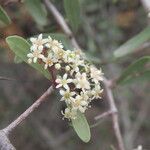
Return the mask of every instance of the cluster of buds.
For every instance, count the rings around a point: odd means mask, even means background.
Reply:
[[[54,67],[53,71],[57,72],[58,76],[55,77],[54,81],[56,84],[56,88],[60,88],[60,95],[62,96],[61,101],[65,101],[67,108],[61,113],[65,116],[62,118],[75,119],[76,119],[78,110],[82,113],[84,113],[86,109],[90,107],[90,103],[92,100],[101,98],[102,93],[103,89],[101,89],[101,82],[103,79],[103,75],[102,71],[97,69],[94,65],[92,65],[85,59],[85,55],[79,50],[73,50],[75,51],[68,50],[64,50],[64,46],[60,42],[56,41],[58,40],[52,39],[49,35],[48,38],[43,38],[41,33],[37,38],[31,38],[30,40],[32,44],[30,49],[30,53],[28,54],[27,55],[29,64],[30,63],[44,63],[44,68],[47,69],[52,70],[49,68]]]

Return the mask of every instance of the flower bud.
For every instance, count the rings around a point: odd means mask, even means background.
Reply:
[[[56,65],[55,63],[55,67],[58,71],[61,67],[61,66],[58,62]]]
[[[65,69],[66,71],[70,71],[70,66],[66,66]]]

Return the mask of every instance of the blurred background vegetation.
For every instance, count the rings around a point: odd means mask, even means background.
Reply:
[[[146,35],[143,33],[140,38],[134,40],[128,45],[127,49],[136,50],[132,54],[119,57],[114,59],[114,54],[115,50],[127,41],[135,36],[147,26],[149,22],[147,15],[147,13],[140,0],[80,0],[80,12],[78,9],[75,15],[80,15],[80,19],[75,23],[68,20],[69,16],[66,15],[63,1],[57,0],[53,0],[53,2],[69,23],[74,32],[76,39],[87,55],[98,67],[102,67],[105,76],[111,79],[115,79],[132,63],[139,58],[150,55],[150,45],[148,41],[141,43],[139,46],[139,41],[146,37],[146,40],[150,38],[150,30],[146,30]],[[39,97],[50,84],[50,82],[34,70],[24,63],[14,63],[14,54],[8,47],[5,41],[6,36],[17,35],[27,38],[40,33],[63,33],[61,29],[51,14],[46,11],[46,9],[40,0],[24,0],[21,4],[20,2],[14,3],[14,2],[4,5],[5,1],[1,0],[0,3],[8,14],[12,21],[10,25],[6,26],[0,25],[0,76],[15,79],[11,81],[5,80],[0,80],[0,127],[3,128],[13,120],[33,103],[35,99]],[[58,92],[55,92],[47,101],[14,131],[11,137],[11,140],[18,150],[52,150],[116,150],[116,142],[111,123],[111,117],[99,122],[95,127],[91,128],[92,138],[90,142],[85,144],[81,141],[69,126],[68,122],[63,120],[60,111],[64,108],[64,104],[59,102],[59,97]],[[127,150],[134,148],[141,144],[146,150],[150,150],[150,122],[149,118],[150,96],[150,86],[148,78],[150,74],[148,74],[146,78],[138,78],[117,86],[114,90],[114,94],[119,113],[121,129]],[[103,99],[92,103],[92,108],[87,111],[86,115],[90,125],[96,124],[94,117],[108,110],[108,104],[104,93]],[[131,46],[137,43],[138,47],[131,48],[133,47]],[[121,47],[124,51],[127,48]],[[149,68],[149,64],[147,64],[146,68]]]

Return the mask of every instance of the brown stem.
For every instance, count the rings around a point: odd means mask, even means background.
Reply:
[[[6,135],[10,135],[8,134],[15,128],[23,121],[37,108],[39,107],[41,103],[45,101],[48,96],[52,93],[53,89],[52,85],[51,87],[48,88],[45,93],[32,104],[28,109],[24,112],[15,120],[5,128],[4,127],[3,131]]]
[[[112,116],[113,127],[116,137],[118,144],[119,150],[125,150],[123,140],[119,126],[119,122],[118,115],[117,111],[118,112],[114,99],[111,88],[110,89],[110,84],[108,80],[104,78],[104,83],[105,89],[107,96],[107,97],[109,104],[110,109],[112,112],[116,112],[117,113],[113,113]]]
[[[114,113],[118,113],[116,111],[112,111],[110,110],[108,111],[103,113],[99,115],[94,118],[95,120],[99,120],[111,115]]]
[[[75,38],[74,37],[73,33],[68,26],[65,21],[62,15],[61,14],[52,3],[50,0],[43,0],[44,3],[48,11],[52,13],[52,14],[55,18],[57,22],[60,26],[64,32],[68,37],[71,41],[72,45],[77,49],[80,49],[80,47],[77,42]]]
[[[52,67],[48,67],[48,70],[51,75],[52,79],[52,82],[53,88],[56,88],[57,83],[55,82],[56,78],[56,74],[55,71],[56,71],[53,65]]]

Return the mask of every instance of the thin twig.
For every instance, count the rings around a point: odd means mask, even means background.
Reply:
[[[113,126],[117,140],[118,144],[119,150],[125,150],[123,140],[119,126],[118,113],[117,113],[118,111],[116,107],[116,106],[113,96],[112,91],[109,85],[110,85],[109,81],[108,80],[104,78],[104,82],[105,90],[107,95],[108,103],[109,101],[109,106],[111,111],[115,112],[117,112],[112,114],[112,118]]]
[[[104,122],[104,118],[105,119],[113,114],[113,113],[117,113],[118,112],[114,112],[110,110],[108,111],[107,111],[95,117],[94,119],[98,121],[97,122],[89,126],[91,127],[89,128],[93,128],[101,124],[102,122],[103,120]]]
[[[9,139],[5,133],[1,130],[0,131],[0,150],[17,150],[15,148],[11,143]]]
[[[117,112],[109,110],[109,111],[103,113],[99,115],[94,118],[95,120],[99,120],[111,115],[111,114],[116,113],[117,113]]]
[[[16,80],[11,78],[0,76],[0,80],[6,80],[10,81],[14,81]]]
[[[38,108],[39,105],[46,100],[47,97],[52,93],[53,89],[52,85],[51,87],[48,88],[45,93],[32,104],[27,110],[23,113],[15,120],[5,128],[3,130],[6,135],[9,135],[11,131],[15,128],[23,121],[37,108]]]
[[[51,12],[55,18],[57,22],[60,26],[64,32],[68,37],[71,41],[72,44],[75,48],[80,49],[80,47],[77,42],[75,38],[74,37],[73,33],[68,26],[65,21],[62,15],[61,14],[51,2],[50,0],[43,0],[44,3],[47,8],[47,10]]]
[[[73,34],[69,27],[65,21],[65,20],[61,14],[57,9],[52,3],[50,0],[43,0],[44,3],[48,11],[53,15],[57,22],[60,26],[64,32],[70,39],[73,46],[78,49],[79,48],[80,50],[80,47],[77,42],[73,35]],[[112,116],[113,126],[117,140],[118,144],[119,150],[125,150],[122,137],[121,134],[119,126],[118,115],[118,113],[113,113]],[[112,92],[110,87],[112,82],[111,82],[106,79],[105,78],[104,83],[107,95],[108,100],[110,107],[110,111],[116,112],[118,111],[115,104]]]

